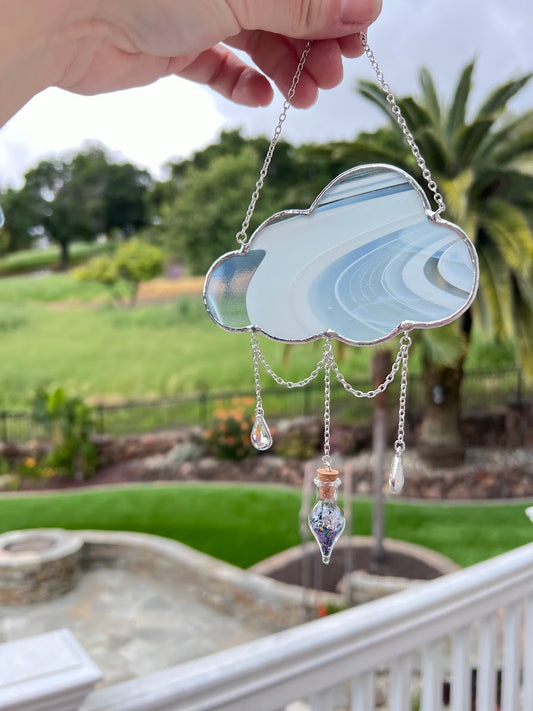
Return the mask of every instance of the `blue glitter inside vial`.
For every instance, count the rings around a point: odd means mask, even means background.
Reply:
[[[309,515],[308,521],[310,529],[318,543],[321,551],[322,560],[325,564],[329,563],[334,545],[344,530],[345,524],[345,518],[337,502],[337,488],[340,484],[340,479],[337,478],[337,471],[320,469],[317,477],[314,481],[318,489],[318,499]]]

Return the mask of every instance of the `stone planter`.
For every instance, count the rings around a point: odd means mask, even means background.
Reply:
[[[0,536],[0,605],[25,605],[50,599],[64,594],[74,587],[81,573],[81,555],[83,540],[76,533],[59,529],[28,529],[21,531],[13,531]]]

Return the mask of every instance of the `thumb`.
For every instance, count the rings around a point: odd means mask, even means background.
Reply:
[[[327,39],[343,37],[366,29],[379,15],[381,8],[381,0],[268,0],[227,0],[240,26],[247,30],[263,30],[294,38],[315,39]]]

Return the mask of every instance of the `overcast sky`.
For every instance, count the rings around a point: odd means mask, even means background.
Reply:
[[[119,157],[147,166],[156,176],[161,177],[161,167],[169,158],[183,157],[213,141],[224,128],[241,128],[246,135],[272,135],[283,100],[278,95],[267,109],[251,109],[237,106],[202,87],[173,77],[165,79],[150,87],[94,97],[80,97],[55,89],[48,90],[36,97],[0,130],[0,186],[19,185],[24,172],[42,158],[79,148],[85,141],[100,141]],[[533,3],[529,0],[385,0],[382,15],[370,30],[369,41],[392,89],[399,95],[416,91],[418,69],[424,65],[430,68],[442,96],[450,96],[460,71],[471,59],[476,58],[474,100],[479,99],[498,83],[533,69]],[[322,94],[317,104],[308,111],[290,111],[282,136],[294,142],[326,141],[353,137],[362,130],[372,130],[384,120],[354,92],[357,78],[372,78],[372,73],[366,57],[345,63],[345,80],[339,88]],[[533,107],[533,80],[511,105],[516,111]]]

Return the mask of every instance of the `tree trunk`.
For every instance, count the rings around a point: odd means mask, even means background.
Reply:
[[[385,535],[385,524],[383,490],[385,463],[386,437],[387,428],[386,391],[376,396],[374,403],[373,438],[373,505],[372,526],[373,544],[371,556],[372,562],[377,563],[382,562],[385,556],[383,542]],[[384,381],[392,366],[390,350],[376,350],[372,358],[371,365],[372,378],[375,388]]]
[[[65,271],[68,269],[70,260],[69,249],[69,242],[59,242],[60,252],[60,260],[59,267],[60,271]]]
[[[417,450],[422,459],[429,465],[437,467],[452,467],[461,465],[464,461],[465,455],[465,446],[460,424],[460,407],[461,403],[460,392],[463,376],[463,359],[454,368],[446,367],[436,367],[425,360],[423,373],[424,381],[424,414],[417,443]]]
[[[383,543],[385,535],[385,525],[384,506],[383,487],[385,463],[386,433],[386,410],[377,406],[374,413],[372,446],[373,444],[373,501],[372,530],[373,542],[371,556],[372,562],[377,563],[384,561],[385,554]]]

